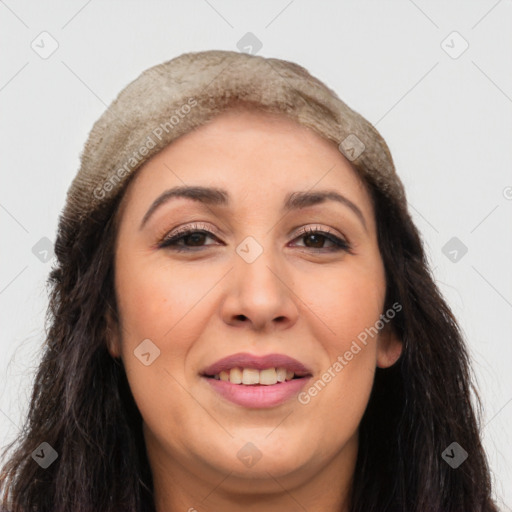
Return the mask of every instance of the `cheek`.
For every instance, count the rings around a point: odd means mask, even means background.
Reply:
[[[185,420],[190,396],[185,390],[187,355],[204,329],[205,323],[210,317],[205,310],[209,301],[204,300],[206,291],[211,288],[216,280],[211,272],[191,272],[169,267],[168,263],[158,263],[126,256],[116,260],[116,290],[119,313],[122,323],[121,353],[129,384],[135,401],[145,421],[156,427],[164,420],[167,426],[178,431]],[[159,354],[150,365],[144,365],[136,355],[141,342],[148,339],[159,349]]]
[[[310,309],[320,320],[312,321],[310,325],[314,328],[313,338],[320,342],[326,355],[321,373],[305,391],[302,403],[308,403],[322,411],[318,421],[327,420],[332,421],[334,426],[344,424],[347,430],[355,429],[366,408],[373,383],[377,356],[377,332],[374,327],[383,311],[385,295],[385,280],[383,266],[379,262],[364,266],[348,265],[337,273],[332,272],[320,281],[324,283],[321,287],[303,279],[303,288],[299,293],[310,298],[307,302]]]
[[[351,342],[359,336],[364,337],[364,333],[378,321],[384,305],[386,287],[383,267],[380,261],[342,266],[335,272],[328,268],[323,275],[314,275],[306,279],[296,280],[302,284],[297,293],[301,297],[307,297],[306,303],[318,319],[313,325],[318,329],[315,338],[322,341],[325,349],[334,358],[350,349]],[[376,351],[375,343],[368,343],[364,352]]]
[[[181,343],[184,337],[175,335],[183,330],[182,325],[186,324],[188,333],[190,326],[190,318],[194,317],[194,310],[214,281],[212,276],[198,268],[192,271],[173,267],[165,263],[160,262],[156,264],[148,257],[147,261],[127,258],[120,258],[117,265],[116,288],[120,313],[126,333],[133,334],[131,338],[141,336],[158,340],[162,344],[165,340],[174,339],[173,343]]]

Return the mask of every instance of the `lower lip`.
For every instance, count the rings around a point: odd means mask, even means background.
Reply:
[[[213,378],[202,377],[210,384],[214,390],[228,400],[243,407],[252,408],[267,408],[280,405],[299,393],[311,377],[304,377],[282,382],[272,385],[252,385],[234,384],[228,381],[217,380]]]

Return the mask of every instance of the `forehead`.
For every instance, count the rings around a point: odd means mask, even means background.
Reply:
[[[258,197],[261,204],[282,200],[282,195],[293,190],[309,190],[333,188],[351,196],[370,215],[370,200],[366,188],[357,171],[338,149],[335,143],[326,139],[307,127],[284,115],[243,108],[233,108],[221,114],[174,141],[144,164],[137,172],[123,198],[121,209],[125,207],[127,202],[147,202],[146,197],[154,196],[166,189],[179,185],[192,185],[215,186],[230,190],[230,196],[248,199],[252,196]]]

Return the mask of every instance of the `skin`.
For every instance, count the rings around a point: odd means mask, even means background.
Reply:
[[[358,449],[358,426],[368,402],[376,366],[389,367],[400,357],[401,344],[388,324],[338,372],[324,388],[305,405],[294,397],[278,407],[263,409],[245,408],[222,399],[199,374],[202,369],[223,357],[240,351],[254,354],[283,353],[300,360],[312,369],[312,383],[319,379],[366,327],[373,326],[384,311],[385,273],[377,242],[376,226],[370,197],[351,165],[334,144],[284,116],[240,109],[222,114],[209,123],[180,138],[146,162],[128,188],[121,205],[115,255],[115,284],[119,323],[109,317],[114,334],[108,348],[113,357],[121,357],[136,404],[141,412],[148,457],[153,475],[157,511],[270,511],[346,511]],[[230,206],[205,205],[187,198],[174,199],[158,207],[140,230],[141,221],[154,200],[166,189],[183,185],[216,186],[227,190],[231,198]],[[335,189],[359,207],[366,225],[346,206],[331,200],[284,214],[280,211],[287,192]],[[191,252],[156,247],[160,241],[178,228],[194,224],[213,233],[195,242],[190,238],[177,242]],[[264,251],[253,263],[248,263],[234,250],[247,236],[252,236]],[[335,245],[326,238],[313,239],[299,232],[304,227],[326,231],[350,243],[350,250],[329,251]],[[144,339],[149,339],[160,349],[160,355],[147,367],[133,353]],[[241,462],[236,453],[250,441],[263,455],[251,468]]]

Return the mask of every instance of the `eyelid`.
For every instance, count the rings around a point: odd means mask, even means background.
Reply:
[[[329,240],[341,249],[348,253],[353,254],[353,245],[345,235],[338,231],[330,227],[317,224],[312,224],[301,228],[293,234],[292,241],[307,235],[310,233],[320,233],[325,238]],[[331,237],[336,239],[332,241]]]
[[[180,226],[169,232],[166,230],[161,236],[157,237],[162,241],[173,238],[187,232],[197,230],[210,231],[217,236],[221,236],[216,228],[208,224],[201,224],[201,222],[195,222],[193,223]],[[318,224],[315,224],[302,227],[292,233],[292,240],[302,235],[312,232],[322,231],[326,233],[340,238],[349,244],[347,237],[342,233],[327,226],[322,226]]]
[[[303,226],[297,231],[293,233],[293,239],[297,238],[297,237],[311,232],[315,232],[320,231],[336,237],[341,239],[348,243],[348,240],[346,236],[330,227],[317,224],[313,224],[311,225]]]
[[[216,228],[209,224],[203,223],[200,221],[194,221],[196,222],[189,223],[179,226],[171,231],[166,230],[157,238],[161,241],[164,241],[168,239],[173,238],[189,231],[196,231],[194,230],[203,231],[210,231],[217,236],[221,236],[219,232]]]
[[[309,248],[314,252],[316,250],[320,252],[331,252],[343,251],[353,254],[353,248],[352,244],[345,235],[330,227],[317,224],[302,226],[298,231],[294,231],[293,235],[287,235],[287,238],[291,237],[291,242],[296,240],[309,234],[319,234],[337,247],[337,250],[332,248],[329,249],[325,248]],[[154,248],[165,248],[171,245],[175,245],[177,241],[191,233],[197,232],[201,232],[210,239],[217,238],[218,230],[210,225],[199,222],[189,224],[185,224],[169,232],[162,237],[159,237],[159,241]],[[210,245],[216,244],[210,244],[196,248],[199,250]],[[189,250],[193,252],[195,249],[183,249],[184,253]]]

